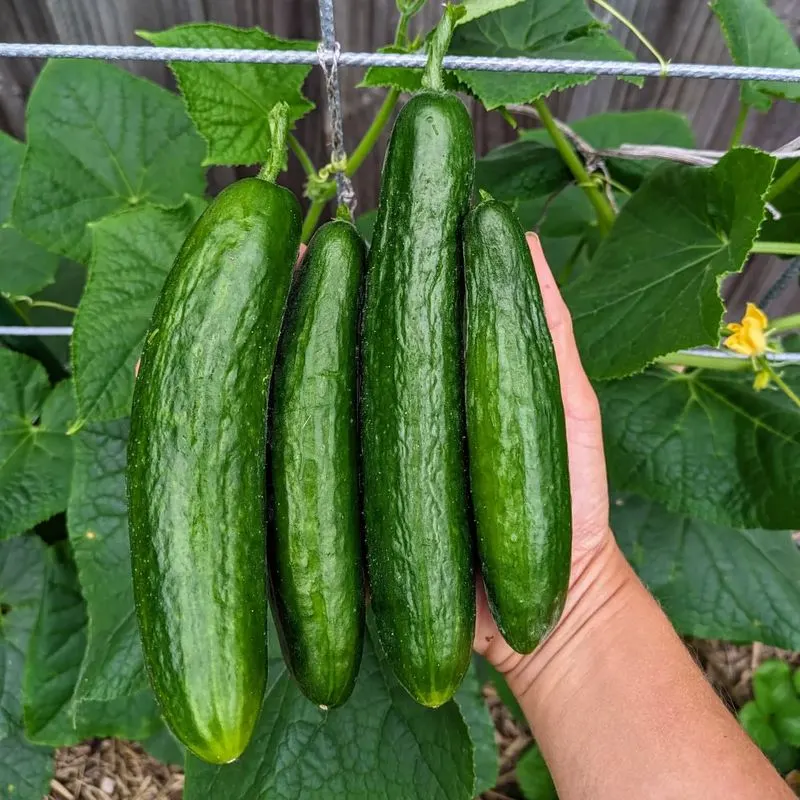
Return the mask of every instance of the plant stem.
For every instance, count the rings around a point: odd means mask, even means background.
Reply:
[[[288,138],[288,142],[289,146],[297,158],[307,175],[313,175],[316,171],[315,167],[310,157],[305,149],[299,141],[293,134],[289,133]]]
[[[274,182],[284,167],[289,129],[289,107],[286,102],[280,101],[272,108],[269,114],[268,121],[270,136],[270,150],[266,161],[259,172],[258,177],[263,180]]]
[[[375,117],[359,143],[347,161],[346,173],[350,178],[356,172],[375,145],[389,119],[400,96],[400,91],[393,87],[387,94]]]
[[[309,207],[304,220],[301,233],[301,239],[303,243],[307,243],[315,229],[323,210],[333,195],[321,198],[312,202]]]
[[[793,391],[772,366],[770,363],[765,360],[764,363],[764,367],[769,373],[771,379],[798,408],[800,408],[800,397]]]
[[[756,254],[767,254],[793,256],[800,256],[800,242],[785,242],[757,241],[752,244],[750,252]]]
[[[751,361],[747,359],[721,358],[696,354],[673,353],[656,359],[658,363],[664,365],[674,365],[722,371],[744,371],[752,369]]]
[[[40,300],[36,300],[27,296],[14,296],[10,299],[15,303],[23,303],[29,308],[48,308],[73,314],[77,313],[77,308],[54,301]]]
[[[633,33],[636,37],[650,52],[657,60],[662,70],[662,74],[666,73],[668,67],[668,63],[663,57],[657,49],[643,33],[626,17],[620,12],[604,0],[593,0],[596,4],[608,12]]]
[[[741,142],[750,108],[747,104],[741,103],[736,122],[729,145],[729,149],[736,147]]]
[[[800,178],[800,158],[795,163],[773,182],[768,191],[766,197],[767,201],[772,201],[781,194]]]
[[[780,332],[800,328],[800,313],[776,318],[769,321],[769,332]]]
[[[441,91],[445,90],[444,71],[442,61],[449,47],[457,20],[467,12],[464,6],[448,4],[445,8],[442,16],[434,31],[429,43],[427,60],[422,81],[424,87],[433,91]]]
[[[579,184],[585,191],[596,212],[599,228],[603,235],[607,234],[614,222],[615,216],[614,211],[604,194],[600,190],[592,181],[582,162],[557,126],[551,112],[543,99],[537,99],[533,104],[538,114],[539,118],[565,163]]]

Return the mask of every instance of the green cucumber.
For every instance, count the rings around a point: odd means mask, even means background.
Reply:
[[[439,92],[423,92],[413,97],[398,115],[385,158],[379,205],[368,262],[362,329],[362,437],[366,538],[371,596],[379,640],[397,679],[419,703],[436,708],[453,696],[469,664],[475,609],[464,450],[464,408],[460,326],[463,303],[459,234],[470,201],[474,170],[474,150],[470,118],[458,97]]]
[[[146,339],[134,394],[128,455],[128,489],[134,593],[146,666],[164,717],[177,738],[200,758],[212,763],[226,763],[238,757],[248,743],[259,714],[266,685],[265,486],[267,389],[300,238],[301,214],[297,199],[287,190],[260,178],[246,178],[226,188],[200,217],[182,247],[160,295]]]
[[[571,506],[565,422],[556,359],[528,246],[522,229],[511,208],[490,198],[472,210],[465,225],[464,248],[466,282],[465,385],[470,482],[480,561],[490,607],[501,634],[516,652],[530,653],[557,622],[563,608],[569,581],[571,549]]]
[[[364,630],[364,600],[361,557],[361,536],[358,470],[357,389],[357,349],[359,294],[365,247],[356,229],[348,222],[337,220],[322,226],[312,238],[290,296],[273,377],[270,420],[271,522],[268,543],[268,560],[274,612],[286,663],[304,694],[317,705],[329,708],[343,703],[352,691],[361,658]]]

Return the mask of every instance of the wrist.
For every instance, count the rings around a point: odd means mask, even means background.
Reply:
[[[529,656],[520,659],[505,675],[507,682],[525,710],[533,713],[539,698],[548,699],[551,688],[565,683],[570,674],[592,663],[592,649],[606,647],[613,637],[614,621],[628,604],[634,594],[644,590],[616,543],[611,532],[602,543],[579,567],[573,576],[564,610],[557,626],[542,644]]]

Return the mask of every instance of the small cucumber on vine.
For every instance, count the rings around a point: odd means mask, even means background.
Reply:
[[[146,666],[163,715],[176,737],[200,758],[217,765],[238,758],[252,736],[266,686],[265,487],[266,446],[265,425],[268,384],[300,239],[301,211],[294,194],[274,183],[284,158],[289,109],[282,103],[271,116],[273,155],[259,177],[240,180],[222,191],[198,220],[180,250],[158,300],[145,343],[134,394],[128,455],[128,489],[134,594]]]
[[[461,359],[462,269],[459,236],[471,195],[474,169],[474,149],[471,120],[460,99],[443,91],[441,63],[458,12],[449,6],[433,38],[426,78],[428,89],[414,96],[398,114],[385,158],[377,217],[368,261],[362,331],[362,440],[367,554],[372,604],[380,643],[397,678],[418,702],[435,708],[453,697],[469,664],[475,616],[473,575],[464,460],[464,403]]]
[[[529,654],[556,623],[564,606],[570,571],[571,545],[571,505],[565,424],[557,363],[528,246],[522,228],[509,206],[488,198],[471,211],[465,224],[464,247],[466,281],[465,326],[465,392],[470,481],[480,561],[490,607],[500,632],[514,651]]]
[[[303,693],[315,704],[329,708],[343,703],[352,691],[362,654],[364,626],[364,597],[362,577],[360,511],[358,477],[357,386],[357,341],[360,285],[366,246],[352,223],[337,219],[324,225],[313,235],[292,291],[278,348],[272,388],[269,431],[271,468],[271,522],[268,541],[270,582],[276,622],[286,662]]]

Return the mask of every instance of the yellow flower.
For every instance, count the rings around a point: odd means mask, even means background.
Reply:
[[[735,352],[752,357],[763,355],[767,349],[767,341],[766,330],[768,322],[767,316],[754,303],[747,303],[746,311],[741,323],[730,323],[727,327],[732,335],[724,339],[724,345]]]
[[[763,369],[756,372],[753,384],[754,391],[761,391],[766,388],[767,388],[771,379],[770,371]]]

